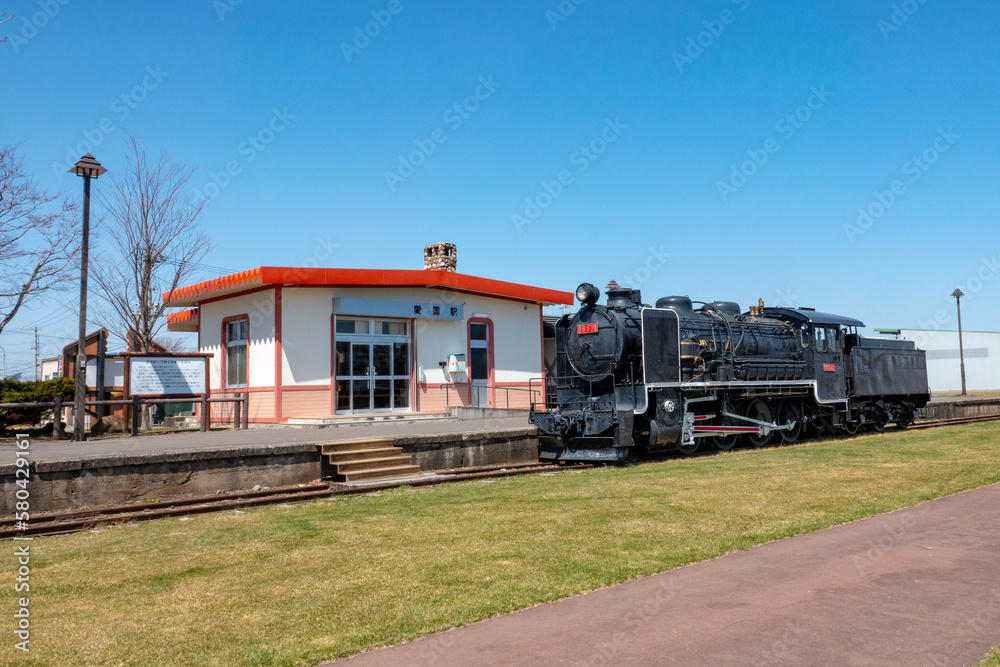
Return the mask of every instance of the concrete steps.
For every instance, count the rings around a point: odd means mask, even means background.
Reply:
[[[376,479],[402,477],[420,474],[420,466],[412,464],[409,456],[402,453],[401,448],[392,446],[392,439],[368,439],[317,444],[322,455],[326,456],[334,471],[334,480],[340,482],[368,481]]]
[[[348,450],[325,453],[331,463],[345,464],[354,461],[375,459],[379,460],[385,457],[391,457],[397,455],[400,450],[396,447],[379,447],[367,450]]]

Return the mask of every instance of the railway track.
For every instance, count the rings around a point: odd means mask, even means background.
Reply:
[[[988,415],[984,416],[964,417],[939,420],[931,420],[916,422],[908,428],[912,429],[930,428],[950,425],[957,425],[987,421],[993,421],[1000,420],[1000,415]]]
[[[213,495],[196,496],[138,504],[134,503],[118,505],[97,509],[81,510],[33,515],[25,528],[13,519],[0,519],[0,539],[9,539],[18,536],[47,536],[72,533],[95,528],[100,525],[136,522],[171,517],[181,517],[279,504],[293,504],[342,495],[356,495],[405,486],[429,486],[452,482],[592,468],[593,464],[564,464],[524,463],[437,471],[439,478],[391,481],[354,486],[322,483],[302,486],[276,487],[262,490]]]
[[[395,480],[351,486],[325,483],[214,495],[197,496],[138,504],[134,503],[111,506],[104,508],[33,515],[26,529],[18,526],[18,522],[13,519],[0,519],[0,539],[8,539],[17,536],[47,536],[73,533],[94,528],[98,526],[236,510],[278,504],[293,504],[342,495],[356,495],[405,486],[424,487],[459,481],[497,478],[518,475],[590,469],[597,466],[593,464],[518,463],[501,466],[485,466],[438,470],[439,477],[410,480]],[[992,415],[938,420],[921,421],[911,425],[908,429],[920,429],[1000,420],[1000,415]],[[643,459],[649,461],[677,458],[691,458],[676,454],[666,454]],[[715,451],[704,451],[692,456],[714,455]]]

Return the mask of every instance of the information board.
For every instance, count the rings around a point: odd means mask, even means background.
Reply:
[[[204,357],[129,357],[129,394],[142,396],[155,395],[198,395],[206,392],[206,361]]]

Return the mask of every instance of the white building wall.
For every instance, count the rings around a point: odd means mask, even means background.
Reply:
[[[60,377],[61,375],[60,362],[58,358],[46,359],[41,361],[40,375],[43,380],[48,380]]]
[[[463,320],[413,320],[415,367],[424,367],[424,384],[431,385],[468,382],[468,375],[450,377],[438,364],[453,354],[468,355],[468,319],[485,316],[492,321],[494,381],[499,384],[516,383],[523,384],[542,375],[541,305],[427,288],[327,287],[282,288],[282,384],[283,388],[302,387],[294,396],[304,397],[305,386],[330,386],[332,342],[331,321],[334,297],[386,301],[398,301],[463,306]],[[274,359],[275,349],[274,289],[203,304],[200,309],[200,351],[211,353],[211,386],[213,390],[221,389],[222,319],[246,313],[249,318],[249,339],[248,366],[250,387],[275,387]],[[305,408],[285,405],[282,411],[296,414]],[[343,313],[347,315],[364,315],[360,313]],[[308,409],[319,409],[318,403]]]
[[[333,307],[332,300],[335,291],[331,288],[282,288],[282,386],[329,385],[331,376],[331,331]]]
[[[326,313],[332,312],[332,296],[388,301],[421,302],[449,306],[462,304],[464,320],[460,321],[415,319],[416,364],[423,367],[427,383],[432,384],[451,382],[439,365],[453,354],[468,355],[468,320],[477,315],[485,315],[493,322],[495,383],[526,382],[530,379],[541,377],[541,331],[540,324],[541,306],[508,300],[428,288],[340,288],[330,291]],[[329,350],[326,363],[329,368]],[[327,292],[318,288],[315,292]]]
[[[494,325],[495,383],[519,382],[525,383],[534,378],[541,378],[542,370],[541,307],[534,304],[526,304],[512,301],[492,299],[484,301],[481,306],[465,313],[467,319],[478,313],[488,313]]]
[[[908,330],[904,329],[900,331],[900,338],[914,341],[918,348],[924,349],[927,353],[928,381],[932,392],[957,391],[961,390],[961,376],[958,331]],[[966,375],[966,386],[969,391],[994,390],[1000,389],[1000,332],[962,332]]]
[[[213,354],[210,363],[210,381],[212,390],[222,388],[221,366],[222,350],[222,323],[224,318],[242,314],[248,315],[248,386],[253,387],[269,387],[275,385],[274,360],[275,343],[274,290],[270,289],[250,294],[228,298],[200,305],[200,351]]]

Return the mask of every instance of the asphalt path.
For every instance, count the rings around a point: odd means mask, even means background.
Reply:
[[[353,667],[420,665],[546,665],[809,665],[975,665],[1000,638],[1000,488],[997,484],[875,517],[776,542],[591,593],[528,609],[398,646],[370,652],[335,664]]]

